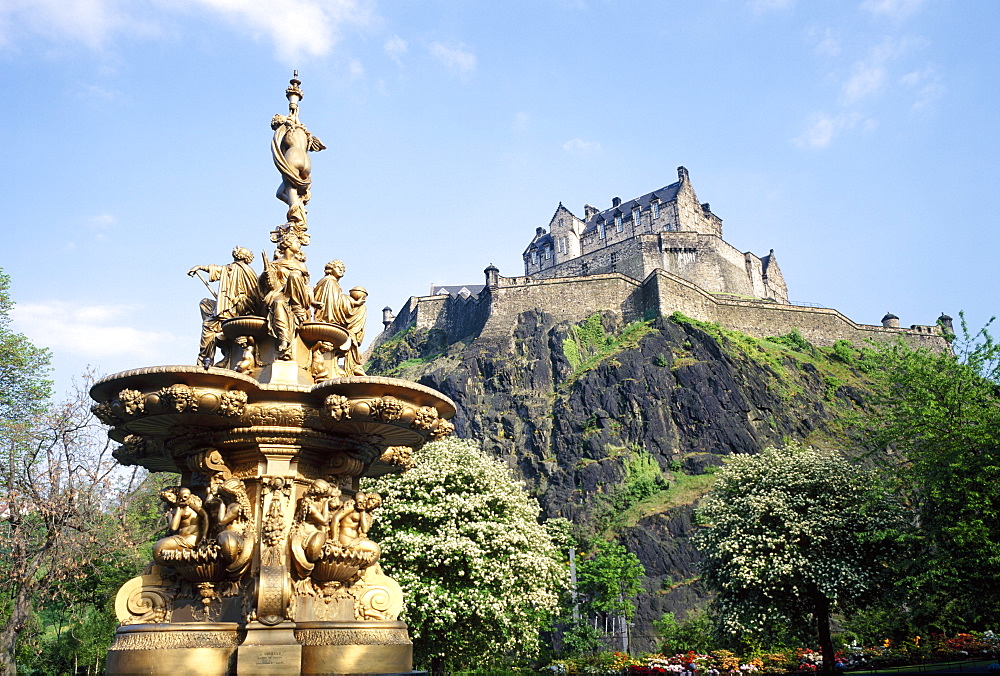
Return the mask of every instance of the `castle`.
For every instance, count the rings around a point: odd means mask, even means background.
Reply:
[[[607,210],[585,205],[582,220],[560,203],[547,227],[538,227],[523,254],[524,276],[502,277],[492,264],[485,269],[485,285],[432,286],[429,295],[412,297],[395,316],[389,306],[383,310],[384,331],[374,341],[370,350],[409,327],[443,330],[449,343],[476,335],[486,336],[508,334],[518,313],[538,308],[560,320],[581,321],[597,311],[612,310],[627,322],[680,313],[756,337],[782,335],[796,329],[813,344],[830,345],[841,338],[857,343],[869,339],[885,341],[900,337],[911,344],[947,350],[945,331],[951,330],[951,319],[943,314],[934,325],[899,326],[898,318],[887,313],[880,325],[858,324],[834,309],[800,305],[789,302],[787,287],[773,251],[762,257],[736,249],[722,238],[722,221],[707,204],[699,202],[686,169],[679,166],[677,182],[625,202],[616,196]]]

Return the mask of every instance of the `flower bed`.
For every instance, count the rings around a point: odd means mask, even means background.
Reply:
[[[625,674],[629,675],[678,674],[702,676],[741,676],[763,674],[814,673],[822,670],[823,659],[818,649],[800,648],[757,653],[741,657],[727,650],[716,650],[704,655],[693,651],[672,655],[650,654],[634,657],[622,652],[609,652],[556,661],[546,667],[545,672],[560,674]],[[865,670],[968,659],[995,659],[1000,657],[1000,636],[991,631],[980,633],[964,633],[949,637],[938,635],[925,638],[918,636],[902,641],[885,640],[881,645],[868,647],[854,646],[836,653],[837,671]]]

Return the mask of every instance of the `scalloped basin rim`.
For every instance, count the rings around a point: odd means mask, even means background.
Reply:
[[[439,409],[439,414],[444,418],[449,419],[455,415],[457,409],[455,403],[445,395],[429,387],[411,381],[381,376],[351,376],[331,379],[318,383],[312,387],[312,392],[325,395],[335,393],[357,395],[359,391],[370,396],[393,395],[393,390],[406,390],[410,393],[421,395],[427,399],[427,405],[433,405]]]
[[[240,389],[253,396],[268,393],[273,395],[312,394],[324,396],[335,393],[357,396],[362,393],[371,396],[394,395],[414,395],[437,408],[442,417],[449,419],[456,413],[456,405],[450,398],[432,388],[410,381],[380,376],[355,376],[330,379],[312,386],[276,385],[262,384],[250,376],[226,369],[211,367],[207,369],[194,365],[168,365],[135,369],[107,375],[98,380],[90,389],[91,398],[99,402],[112,401],[123,388],[147,389],[182,384],[223,389]]]
[[[175,384],[185,384],[191,386],[205,386],[226,389],[239,389],[250,392],[255,392],[261,390],[261,384],[254,378],[231,370],[213,367],[205,368],[194,365],[167,365],[135,369],[107,375],[97,381],[90,389],[90,397],[99,402],[109,401],[117,396],[120,390],[129,385],[139,388],[148,388],[169,386]],[[306,387],[301,391],[308,391]]]

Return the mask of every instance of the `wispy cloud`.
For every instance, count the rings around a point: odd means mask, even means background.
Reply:
[[[408,45],[405,40],[397,35],[394,35],[385,41],[384,46],[385,51],[398,65],[402,65],[402,58],[408,51]]]
[[[598,142],[586,141],[578,137],[576,137],[562,144],[562,147],[564,151],[580,154],[592,154],[600,151],[602,145]]]
[[[374,19],[371,10],[359,0],[271,0],[265,3],[258,0],[188,0],[189,4],[209,8],[217,13],[239,29],[267,35],[274,42],[278,58],[290,64],[296,64],[303,55],[320,56],[328,54],[339,39],[341,30],[350,25],[359,26],[368,25]]]
[[[526,131],[530,123],[530,118],[529,114],[523,111],[519,111],[514,114],[512,127],[514,131],[520,133]]]
[[[761,13],[787,10],[792,8],[795,4],[795,0],[748,0],[747,4],[754,13]]]
[[[876,16],[885,17],[894,20],[901,20],[907,18],[918,11],[926,1],[924,0],[864,0],[861,4],[862,9]]]
[[[94,49],[102,48],[110,36],[134,20],[122,11],[119,3],[109,0],[5,0],[0,5],[0,46],[11,46],[26,35],[39,35],[51,40],[70,40]]]
[[[842,113],[837,115],[819,114],[813,116],[804,131],[793,140],[799,148],[823,149],[829,146],[838,135],[845,131],[854,129],[860,125],[864,129],[870,131],[877,127],[877,121],[870,119],[863,119],[859,113]]]
[[[163,346],[176,339],[170,333],[141,330],[130,324],[129,319],[136,309],[131,307],[99,305],[83,306],[64,301],[54,300],[43,303],[18,303],[12,313],[15,330],[34,336],[44,336],[44,344],[60,353],[75,355],[87,359],[127,356],[134,357],[138,360],[155,358]]]
[[[351,79],[361,79],[364,75],[364,68],[360,59],[354,58],[350,58],[348,64],[348,68]]]
[[[467,49],[465,45],[461,43],[451,46],[438,42],[431,42],[428,49],[433,58],[461,77],[466,78],[476,71],[477,59],[474,53]]]
[[[321,56],[329,53],[347,27],[368,25],[376,19],[367,0],[205,0],[162,0],[156,3],[124,3],[119,0],[4,0],[0,5],[0,46],[14,47],[18,41],[40,36],[49,41],[70,41],[95,49],[103,48],[118,34],[158,34],[158,23],[172,14],[210,13],[228,23],[238,31],[254,37],[264,36],[273,42],[278,58],[290,64],[299,65],[303,56]]]
[[[817,54],[824,57],[837,57],[841,52],[841,45],[840,41],[831,28],[828,27],[822,30],[816,28],[812,28],[807,31],[807,35],[810,40],[815,45],[814,49]]]
[[[935,67],[931,65],[923,69],[905,74],[899,81],[902,85],[915,92],[916,98],[911,107],[912,111],[919,111],[929,106],[940,98],[945,92],[945,87],[939,73]]]
[[[886,80],[886,68],[880,63],[856,62],[852,68],[851,74],[843,85],[840,99],[843,104],[848,105],[854,104],[869,96],[879,93],[884,87]]]

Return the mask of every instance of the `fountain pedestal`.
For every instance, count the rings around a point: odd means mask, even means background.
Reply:
[[[403,601],[399,585],[380,570],[378,545],[366,537],[371,513],[381,503],[377,495],[360,491],[359,478],[405,470],[408,449],[451,432],[452,402],[429,388],[402,380],[369,376],[333,379],[310,386],[263,384],[248,376],[223,369],[175,366],[140,369],[106,377],[92,388],[96,414],[111,427],[110,436],[123,444],[114,454],[121,463],[180,473],[178,485],[163,492],[173,532],[155,543],[154,563],[120,590],[115,608],[122,623],[109,652],[108,673],[190,674],[397,673],[412,669],[411,646],[405,624],[397,620]]]

